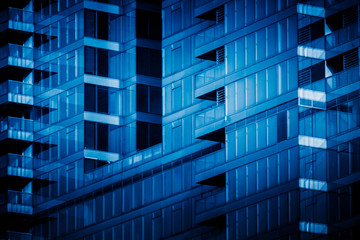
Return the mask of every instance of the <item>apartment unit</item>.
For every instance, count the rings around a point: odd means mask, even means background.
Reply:
[[[349,0],[109,0],[10,0],[1,2],[0,41],[0,228],[0,239],[79,239],[83,240],[116,239],[356,239],[360,236],[360,119],[359,48],[360,44],[359,1]]]

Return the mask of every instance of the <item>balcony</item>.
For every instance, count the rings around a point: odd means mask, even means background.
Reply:
[[[12,103],[28,105],[33,105],[33,85],[28,83],[21,82],[10,80],[9,80],[2,83],[0,83],[0,104],[5,104]]]
[[[32,235],[30,233],[26,233],[10,231],[6,231],[6,232],[1,234],[0,237],[0,239],[17,240],[32,240]]]
[[[212,1],[213,0],[196,0],[195,3],[195,7],[197,7],[195,8],[200,7]]]
[[[14,30],[17,32],[11,32],[10,37],[21,37],[22,34],[25,37],[29,37],[34,30],[33,19],[33,12],[24,10],[22,9],[13,8],[9,7],[9,8],[3,10],[0,14],[0,31],[9,30]]]
[[[32,164],[33,160],[32,157],[25,156],[21,155],[13,154],[7,153],[9,154],[4,155],[0,157],[0,177],[14,177],[18,180],[21,180],[18,178],[23,178],[26,180],[32,179],[33,175],[33,171]]]
[[[213,67],[209,69],[207,69],[203,72],[199,74],[197,74],[195,78],[196,88],[197,89],[201,88],[215,82],[215,81],[220,79],[224,77],[225,75],[225,64],[223,63],[219,64],[217,64]],[[221,86],[216,86],[216,89],[224,86],[224,84],[223,82]]]
[[[225,205],[226,201],[226,192],[224,188],[219,188],[204,194],[203,195],[202,199],[196,201],[196,213],[199,214],[213,209],[221,206]]]
[[[358,37],[359,37],[359,27],[357,23],[350,25],[333,32],[333,33],[327,36],[326,37],[326,50],[329,50],[345,43],[355,39]]]
[[[21,214],[32,215],[33,211],[32,202],[32,194],[30,193],[19,192],[19,191],[8,190],[6,191],[1,193],[0,196],[0,214],[5,214],[12,213]]]
[[[153,146],[137,152],[136,154],[118,161],[114,162],[110,164],[107,164],[91,171],[85,173],[85,184],[93,183],[112,176],[117,173],[125,171],[140,165],[161,157],[163,155],[162,148],[162,144],[158,144]]]
[[[196,160],[196,174],[198,174],[212,169],[225,163],[225,150],[223,149],[221,149],[217,151],[206,155]]]
[[[5,117],[7,118],[0,119],[0,141],[13,140],[17,140],[29,142],[33,141],[33,121],[28,119],[24,119],[13,117]]]
[[[201,139],[222,142],[224,142],[225,138],[225,134],[224,130],[225,126],[225,104],[218,104],[195,116],[195,120],[196,124],[195,129],[195,136]]]
[[[0,63],[1,73],[5,72],[6,73],[15,73],[22,69],[21,68],[29,70],[29,69],[33,68],[34,64],[33,59],[33,48],[9,43],[9,44],[1,46],[0,49]]]
[[[222,22],[217,24],[216,24],[204,30],[196,35],[195,36],[195,48],[198,48],[214,41],[224,36],[225,33],[224,22]]]
[[[350,69],[339,72],[326,79],[326,91],[329,92],[333,91],[339,88],[346,86],[359,80],[359,66],[355,66],[357,67],[350,68]]]

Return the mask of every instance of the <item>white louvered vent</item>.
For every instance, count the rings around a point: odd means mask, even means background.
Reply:
[[[349,25],[353,23],[359,22],[358,21],[358,12],[357,7],[353,8],[352,8],[348,10],[343,13],[343,24],[344,26]]]
[[[216,50],[216,60],[217,64],[223,63],[225,60],[225,54],[224,47],[222,47]]]
[[[216,100],[217,104],[221,104],[225,103],[225,89],[223,88],[216,90]]]
[[[217,9],[216,10],[216,23],[219,23],[224,22],[225,13],[224,12],[224,6],[221,7]]]
[[[358,49],[356,49],[344,54],[344,69],[348,69],[358,65],[359,63],[358,53]]]
[[[307,69],[306,69],[299,71],[298,76],[298,85],[299,87],[302,86],[306,85],[311,83],[311,69],[309,68]]]
[[[298,30],[298,44],[301,45],[305,43],[310,41],[311,39],[311,27],[309,26],[307,26]]]

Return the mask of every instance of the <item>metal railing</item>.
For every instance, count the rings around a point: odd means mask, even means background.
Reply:
[[[196,173],[200,173],[213,168],[221,165],[225,163],[225,150],[223,149],[221,149],[217,151],[206,155],[196,160]]]
[[[119,173],[125,170],[127,170],[160,157],[163,155],[162,148],[162,144],[158,144],[139,152],[132,156],[107,165],[105,165],[99,168],[84,174],[85,184],[93,183],[94,182],[99,181],[104,178],[113,176],[114,174]]]
[[[213,0],[196,0],[195,2],[195,6],[196,8],[204,5],[212,1]]]
[[[30,193],[19,192],[19,191],[8,190],[6,191],[1,193],[0,196],[0,205],[9,204],[9,203],[12,204],[19,205],[32,206],[32,194]]]
[[[220,63],[222,64],[217,64],[213,67],[209,69],[207,69],[203,72],[196,75],[195,80],[196,89],[197,88],[201,87],[210,83],[225,76],[225,63]]]
[[[196,203],[196,213],[199,214],[217,207],[219,207],[225,204],[226,202],[226,193],[225,188],[220,188],[211,192],[204,194],[202,199],[197,200]]]
[[[32,240],[32,234],[28,233],[16,232],[11,231],[7,231],[7,232],[0,235],[0,239],[4,239],[19,240]]]
[[[33,12],[24,10],[22,9],[13,8],[9,8],[9,20],[11,21],[25,23],[33,23]]]
[[[24,10],[25,9],[21,9],[9,7],[10,8],[4,9],[4,10],[0,12],[0,23],[11,21],[18,23],[33,23],[33,12]]]
[[[224,22],[223,22],[210,26],[210,27],[195,35],[195,48],[200,47],[217,39],[223,36],[224,36],[225,33]]]
[[[0,132],[8,131],[10,130],[15,131],[19,131],[24,132],[33,133],[33,120],[28,119],[24,119],[13,117],[5,117],[7,118],[0,119]]]
[[[33,48],[9,43],[9,44],[1,46],[0,49],[0,59],[6,58],[9,57],[18,58],[22,59],[33,60]]]
[[[18,81],[9,80],[0,84],[0,96],[7,94],[12,94],[28,96],[33,96],[33,85],[29,83],[20,82]]]
[[[8,154],[1,156],[0,157],[0,169],[6,168],[9,167],[17,168],[32,169],[33,163],[33,158],[31,157],[20,155],[8,153]]]
[[[214,105],[211,109],[208,109],[205,111],[195,116],[196,128],[200,128],[204,126],[212,123],[221,119],[225,117],[225,104]]]
[[[331,76],[326,79],[326,91],[329,92],[330,92],[337,89],[347,85],[355,82],[359,80],[359,66],[358,66],[342,71]]]
[[[350,25],[340,29],[327,36],[326,37],[326,49],[328,50],[336,47],[340,45],[355,39],[359,36],[359,27],[357,23]]]

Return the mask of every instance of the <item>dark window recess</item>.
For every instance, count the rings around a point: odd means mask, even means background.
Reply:
[[[108,40],[109,30],[109,17],[107,13],[88,10],[85,10],[85,36],[87,37],[91,37],[101,39]]]
[[[278,112],[277,119],[277,142],[279,142],[283,141],[287,139],[287,111],[283,111],[279,113]]]
[[[109,164],[109,162],[102,160],[89,158],[85,158],[84,161],[84,172],[88,172],[95,169],[99,168],[107,164]]]
[[[85,84],[85,100],[84,107],[85,111],[96,112],[96,86],[87,84]]]
[[[208,20],[215,21],[217,23],[224,22],[224,18],[225,16],[224,11],[224,7],[223,5],[219,7],[218,7],[207,12],[202,14],[196,18],[198,18]]]
[[[141,84],[137,84],[136,87],[137,87],[136,91],[137,103],[137,111],[142,112],[157,114],[161,114],[161,108],[162,104],[161,95],[161,88],[159,87],[150,86]]]
[[[224,46],[222,46],[218,48],[209,52],[203,54],[203,55],[196,57],[198,58],[206,60],[209,60],[217,62],[219,64],[224,62],[225,60],[225,51]]]
[[[108,143],[109,125],[105,124],[86,121],[85,122],[85,148],[90,149],[105,151],[108,151]]]
[[[137,149],[140,150],[148,148],[161,142],[162,140],[162,129],[161,124],[157,124],[138,121],[137,121],[136,125],[137,124],[136,128],[137,132],[136,134],[137,138]]]
[[[304,86],[313,82],[315,82],[324,78],[325,76],[325,62],[323,61],[321,62],[316,64],[312,66],[305,69],[299,71],[298,74],[298,85],[299,87]]]
[[[85,111],[95,112],[102,113],[108,113],[108,88],[106,87],[93,85],[89,84],[85,84]]]
[[[85,133],[85,148],[90,149],[96,149],[95,146],[96,146],[95,142],[95,138],[96,134],[95,127],[96,123],[92,122],[90,122],[86,121],[85,124],[84,135]]]
[[[324,20],[321,20],[316,22],[302,28],[298,30],[298,44],[300,44],[301,45],[314,40],[323,36],[324,36],[325,32],[324,27]]]
[[[161,40],[162,36],[162,29],[161,12],[157,13],[148,11],[140,10],[136,10],[136,36],[140,38],[144,38],[154,40]]]
[[[359,22],[358,21],[358,11],[357,7],[354,7],[344,11],[343,16],[343,26],[351,25],[351,24]]]
[[[347,26],[354,24],[356,24],[358,21],[358,12],[357,5],[353,7],[352,7],[341,12],[335,14],[326,18],[326,21],[327,25],[331,31],[335,31]]]
[[[354,49],[339,55],[327,60],[327,65],[331,72],[334,74],[353,67],[358,66],[359,62],[358,51],[357,47],[356,49]]]
[[[159,50],[152,49],[148,48],[138,47],[137,46],[136,51],[137,75],[138,74],[160,78],[162,75],[162,60],[161,51]]]
[[[85,47],[85,73],[99,76],[108,77],[108,67],[109,51],[107,50],[89,47]]]

